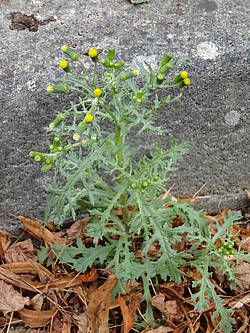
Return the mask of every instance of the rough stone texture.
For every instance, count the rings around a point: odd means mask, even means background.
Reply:
[[[48,96],[45,89],[48,83],[59,75],[58,62],[61,57],[60,46],[67,43],[82,53],[91,47],[104,48],[114,46],[120,55],[129,60],[146,59],[156,66],[160,56],[168,49],[178,54],[187,52],[189,60],[185,67],[190,73],[192,84],[185,92],[181,102],[160,113],[158,118],[164,126],[169,129],[169,136],[164,139],[167,145],[174,137],[179,141],[186,139],[192,143],[192,149],[180,164],[178,171],[171,177],[170,184],[176,183],[175,190],[180,193],[195,193],[205,182],[207,185],[201,194],[230,195],[234,203],[243,198],[242,188],[250,188],[250,123],[248,106],[249,102],[249,80],[247,72],[248,52],[247,40],[248,0],[152,0],[147,4],[135,6],[126,0],[28,0],[0,1],[0,31],[1,39],[0,70],[1,84],[0,106],[1,112],[0,135],[0,204],[1,210],[0,227],[8,224],[9,228],[17,226],[15,220],[10,213],[42,218],[46,195],[41,186],[48,181],[48,176],[42,176],[39,168],[28,157],[28,152],[32,149],[46,149],[47,144],[44,128],[66,104],[66,99],[54,96]],[[154,145],[154,140],[149,137],[146,142],[146,148],[151,149]],[[216,195],[215,206],[220,201]],[[138,142],[138,146],[145,145],[145,142]]]

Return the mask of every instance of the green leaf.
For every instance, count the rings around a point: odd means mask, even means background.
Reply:
[[[151,1],[149,0],[130,0],[131,3],[137,5],[145,3],[149,3]]]

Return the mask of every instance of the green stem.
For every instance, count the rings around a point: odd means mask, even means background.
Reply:
[[[97,67],[97,62],[95,62],[94,69],[93,77],[92,81],[92,85],[96,88],[95,79]]]
[[[87,79],[89,75],[84,63],[80,60],[78,60],[78,61],[83,68],[84,71],[86,76],[87,76]]]
[[[123,157],[122,148],[117,146],[122,145],[121,127],[117,124],[116,128],[115,141],[115,145],[119,148],[116,156],[118,157],[118,165],[121,169],[123,166]],[[127,196],[124,194],[122,194],[120,198],[120,200],[122,211],[122,215],[123,221],[127,230],[127,223],[129,218],[128,213],[127,200]],[[123,176],[121,171],[119,171],[119,175],[120,183],[123,184],[124,180]]]

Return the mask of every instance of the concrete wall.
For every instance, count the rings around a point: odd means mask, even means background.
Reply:
[[[160,121],[169,131],[169,136],[165,140],[167,145],[174,137],[179,141],[186,139],[192,143],[192,149],[179,165],[179,169],[171,178],[169,186],[175,183],[176,192],[193,194],[205,183],[207,184],[201,194],[216,195],[230,197],[233,205],[244,204],[245,197],[242,193],[243,188],[250,188],[250,154],[249,79],[248,73],[249,49],[247,42],[248,0],[152,0],[148,3],[140,6],[133,6],[128,0],[6,0],[0,2],[0,31],[1,41],[0,64],[0,113],[0,226],[15,227],[17,223],[11,214],[21,214],[42,219],[46,196],[41,186],[49,180],[48,175],[42,176],[39,167],[28,158],[28,152],[32,149],[46,149],[47,145],[44,128],[67,103],[66,99],[46,94],[46,87],[60,72],[57,65],[61,57],[60,45],[67,44],[76,48],[81,53],[92,47],[107,49],[113,45],[126,60],[146,60],[157,66],[159,58],[167,49],[177,54],[184,53],[189,54],[189,60],[185,67],[189,71],[192,82],[190,89],[185,90],[182,100],[177,104],[159,114]],[[150,149],[155,142],[149,137],[146,142],[146,148]],[[215,199],[215,208],[219,199]]]

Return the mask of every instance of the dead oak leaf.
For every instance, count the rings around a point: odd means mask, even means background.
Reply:
[[[73,240],[79,237],[83,239],[84,238],[87,231],[87,224],[90,218],[91,217],[85,217],[85,218],[77,220],[75,223],[73,223],[67,231],[67,237],[69,240]]]
[[[11,263],[22,262],[30,261],[37,262],[37,257],[35,253],[34,247],[31,240],[27,238],[27,240],[20,242],[12,244],[8,249],[5,254],[5,259],[7,263]]]
[[[236,285],[235,290],[239,292],[245,291],[249,289],[250,289],[250,264],[246,262],[242,262],[244,263],[241,263],[236,267],[235,278]]]
[[[151,301],[153,306],[159,310],[160,312],[164,314],[165,318],[170,320],[175,323],[181,323],[183,320],[184,316],[180,309],[178,304],[176,300],[169,300],[165,301],[165,295],[161,293],[161,294],[153,296]]]
[[[25,305],[29,305],[30,301],[29,297],[22,297],[19,292],[18,292],[10,285],[1,280],[0,283],[0,311],[4,312],[4,317],[7,313],[15,311],[19,311],[23,309]]]

